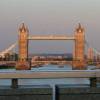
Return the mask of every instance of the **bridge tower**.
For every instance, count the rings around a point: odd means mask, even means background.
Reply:
[[[75,36],[75,49],[73,59],[73,69],[85,69],[84,55],[85,41],[84,28],[83,29],[80,23],[79,24],[77,28],[76,27],[74,38]]]
[[[24,24],[23,22],[19,29],[18,42],[19,50],[19,54],[18,61],[16,65],[16,69],[21,70],[23,70],[30,69],[30,67],[28,61],[28,34],[29,36],[28,32],[29,33],[28,29]]]

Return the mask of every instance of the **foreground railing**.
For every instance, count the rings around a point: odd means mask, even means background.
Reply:
[[[42,79],[46,79],[50,78],[48,79],[53,78],[89,78],[90,80],[90,87],[96,87],[96,82],[97,78],[100,78],[100,71],[98,70],[90,70],[92,71],[88,70],[77,70],[71,71],[57,72],[53,72],[55,71],[51,72],[50,71],[48,72],[36,72],[29,70],[31,71],[12,71],[0,72],[0,79],[11,79],[12,83],[11,81],[11,87],[14,88],[18,88],[18,79],[39,79],[44,78]]]

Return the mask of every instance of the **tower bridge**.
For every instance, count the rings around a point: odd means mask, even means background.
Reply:
[[[29,40],[74,40],[74,45],[75,43],[74,47],[73,60],[73,65],[72,63],[73,69],[85,69],[84,53],[85,45],[85,38],[84,29],[81,25],[80,23],[77,28],[76,27],[74,35],[70,37],[71,36],[61,35],[41,35],[43,36],[37,35],[29,36],[29,32],[28,28],[24,25],[24,23],[20,26],[19,31],[18,39],[19,51],[19,59],[16,66],[16,69],[23,70],[23,69],[25,70],[30,69],[30,66],[28,60],[28,48]]]
[[[24,23],[20,26],[19,30],[18,39],[18,43],[15,42],[15,43],[10,46],[6,49],[1,52],[0,53],[0,57],[4,58],[5,56],[5,54],[9,53],[16,45],[17,44],[18,44],[19,56],[17,63],[16,62],[6,61],[2,62],[1,60],[0,65],[2,64],[6,64],[10,63],[11,65],[11,63],[16,64],[16,69],[20,69],[24,70],[26,69],[30,69],[30,64],[28,60],[28,50],[29,40],[63,40],[61,41],[66,40],[66,41],[68,40],[72,40],[74,43],[73,61],[41,61],[43,62],[39,61],[33,61],[33,63],[67,63],[72,65],[73,69],[85,69],[86,64],[88,64],[88,57],[87,60],[83,57],[85,57],[85,50],[84,50],[86,46],[89,48],[93,49],[93,53],[95,53],[96,60],[95,57],[93,63],[98,64],[96,65],[100,67],[100,54],[96,49],[91,46],[90,45],[85,38],[84,28],[79,24],[77,28],[75,30],[73,35],[72,36],[62,35],[52,35],[54,34],[46,35],[34,35],[30,36],[29,34],[29,30],[28,29],[24,24]],[[89,54],[92,52],[88,53]],[[67,45],[67,42],[66,43]]]

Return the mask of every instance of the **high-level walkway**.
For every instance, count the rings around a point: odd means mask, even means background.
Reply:
[[[34,36],[29,36],[28,39],[31,40],[75,40],[75,37],[71,37],[64,35],[32,35]]]

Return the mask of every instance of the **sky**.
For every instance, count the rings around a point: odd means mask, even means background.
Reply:
[[[99,46],[100,40],[100,0],[0,0],[0,51],[1,51],[8,47],[12,44],[18,40],[18,28],[23,21],[28,27],[29,29],[29,34],[32,35],[59,34],[65,34],[69,36],[73,36],[74,34],[75,29],[80,22],[85,29],[85,37],[91,47],[96,48],[99,52],[100,50],[100,44]],[[71,52],[73,51],[74,41],[30,41],[29,44],[29,52],[32,53],[64,53]]]

